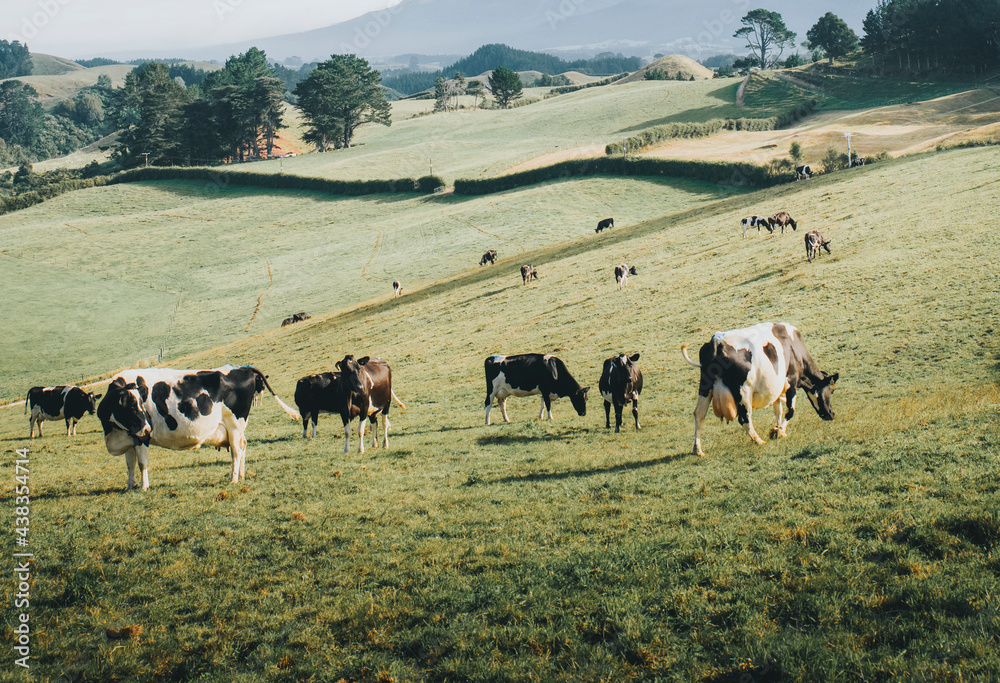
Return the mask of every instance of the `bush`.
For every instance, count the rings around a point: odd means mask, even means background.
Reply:
[[[193,180],[212,183],[221,187],[232,185],[274,189],[316,191],[335,195],[358,196],[371,194],[416,192],[416,181],[411,178],[384,180],[362,180],[348,181],[283,174],[243,172],[228,172],[217,167],[151,167],[128,170],[113,177],[113,183],[167,180]]]
[[[441,177],[433,175],[427,175],[417,179],[417,191],[426,194],[432,194],[445,186],[445,182]]]
[[[849,160],[847,154],[839,153],[834,148],[828,148],[827,153],[823,160],[824,173],[828,173],[847,168]]]

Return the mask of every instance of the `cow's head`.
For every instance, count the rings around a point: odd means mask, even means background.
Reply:
[[[832,395],[839,377],[839,373],[829,375],[825,375],[820,381],[815,383],[805,378],[800,383],[800,387],[806,391],[806,395],[821,419],[829,421],[834,419],[834,414],[831,403]]]
[[[87,409],[90,415],[95,415],[97,402],[97,399],[101,398],[102,394],[95,394],[92,392],[86,393]]]
[[[136,444],[149,445],[151,428],[143,404],[148,393],[148,389],[143,381],[141,386],[136,383],[128,383],[119,376],[109,385],[107,393],[97,409],[97,415],[101,422],[106,435],[118,428],[131,436]]]
[[[346,384],[347,391],[354,394],[360,394],[364,392],[364,387],[361,375],[362,367],[367,364],[370,358],[366,356],[360,359],[355,359],[353,354],[347,354],[343,360],[336,363],[335,366],[342,374],[342,379]]]
[[[589,387],[583,387],[570,395],[571,403],[576,410],[579,416],[586,416],[586,406],[587,394],[589,390]]]

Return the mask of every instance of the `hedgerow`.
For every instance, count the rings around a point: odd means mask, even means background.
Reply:
[[[271,189],[314,191],[337,195],[356,196],[372,194],[417,192],[417,182],[411,178],[383,180],[340,180],[301,176],[282,173],[230,172],[216,167],[144,167],[123,172],[113,177],[115,183],[167,180],[194,180],[212,183],[221,187],[234,186],[259,187]]]
[[[665,140],[706,137],[726,130],[756,132],[774,130],[789,126],[813,112],[817,105],[816,100],[811,100],[799,108],[775,117],[761,118],[714,119],[701,123],[679,122],[652,127],[622,141],[608,144],[605,151],[607,155],[622,155],[625,151],[634,152]]]
[[[553,165],[508,175],[481,179],[457,179],[454,184],[455,195],[482,195],[505,191],[546,181],[600,175],[623,176],[667,177],[691,179],[714,183],[758,187],[768,187],[790,181],[788,174],[777,174],[765,167],[749,163],[672,160],[641,158],[633,159],[607,156],[591,159],[565,161]]]

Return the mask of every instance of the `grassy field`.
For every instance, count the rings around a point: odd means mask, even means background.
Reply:
[[[177,368],[254,362],[287,401],[300,375],[329,369],[344,353],[381,355],[393,363],[395,389],[409,410],[394,413],[390,448],[343,455],[337,421],[324,417],[317,440],[307,442],[270,400],[250,418],[248,479],[229,485],[224,453],[152,451],[151,491],[124,496],[125,463],[105,454],[97,421],[86,417],[75,440],[56,434],[28,443],[20,409],[0,411],[4,449],[31,448],[32,674],[37,680],[366,681],[771,681],[996,680],[1000,675],[998,442],[997,233],[985,218],[1000,210],[993,150],[969,149],[896,161],[708,204],[608,232],[528,245],[522,259],[538,265],[542,279],[524,288],[512,262],[455,275],[435,274],[429,287],[178,359]],[[706,342],[713,332],[766,320],[797,324],[822,368],[840,372],[833,423],[822,423],[803,402],[785,440],[754,447],[736,425],[707,425],[703,459],[690,455],[697,374],[682,362],[678,346]],[[617,351],[640,352],[647,385],[640,404],[644,430],[607,433],[595,389],[585,418],[557,401],[554,422],[537,422],[537,399],[511,399],[511,425],[483,426],[482,359],[491,352],[557,352],[581,382],[595,386],[603,359]],[[798,233],[742,240],[737,226],[742,215],[783,210],[800,220]],[[148,210],[189,210],[169,195],[198,188],[141,188]],[[806,263],[801,231],[816,228],[832,239],[833,254]],[[615,291],[610,267],[624,260],[640,269],[626,291]],[[320,221],[313,205],[281,221],[306,228]],[[11,501],[15,471],[11,455],[0,490]],[[110,640],[105,630],[134,626],[132,639]],[[663,189],[631,183],[632,193],[658,198]],[[759,410],[757,428],[764,432],[774,417]],[[13,581],[7,580],[3,599],[12,605]],[[247,216],[262,209],[247,196]],[[413,250],[410,240],[390,250]]]
[[[279,326],[284,318],[302,309],[314,314],[348,308],[366,300],[391,296],[391,281],[400,280],[409,291],[475,267],[486,249],[497,248],[507,270],[516,270],[525,251],[591,234],[598,220],[610,215],[622,227],[729,196],[736,190],[685,181],[665,182],[598,178],[528,188],[519,192],[473,199],[411,195],[341,198],[315,193],[273,192],[189,182],[127,184],[70,193],[30,209],[0,217],[0,281],[10,294],[0,306],[7,332],[0,344],[5,369],[0,401],[24,395],[30,386],[71,383],[164,355],[175,357]]]

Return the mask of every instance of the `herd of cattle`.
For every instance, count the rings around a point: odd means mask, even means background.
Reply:
[[[389,414],[392,402],[406,409],[393,390],[391,366],[383,359],[348,355],[335,364],[336,371],[304,376],[296,383],[294,410],[277,396],[260,370],[251,366],[190,370],[162,368],[126,370],[113,377],[103,397],[75,386],[35,387],[28,392],[24,412],[30,411],[31,438],[44,420],[65,419],[68,435],[75,434],[75,424],[85,413],[96,414],[104,431],[105,446],[111,455],[125,455],[128,474],[126,491],[135,488],[137,463],[142,491],[149,488],[149,447],[153,445],[172,450],[194,449],[203,446],[227,447],[232,457],[232,483],[244,479],[247,443],[245,432],[250,411],[258,395],[267,389],[290,418],[303,421],[303,438],[308,438],[310,421],[315,439],[319,413],[340,414],[344,429],[344,454],[348,454],[352,421],[358,420],[359,453],[364,453],[365,422],[371,422],[373,448],[378,448],[378,417],[382,415],[382,446],[388,448]],[[770,437],[783,437],[794,414],[797,391],[802,389],[823,421],[835,418],[830,401],[839,375],[823,372],[808,353],[799,330],[786,323],[762,323],[752,327],[716,333],[699,351],[699,363],[689,359],[686,343],[680,350],[686,362],[701,370],[695,417],[694,454],[703,455],[700,436],[710,403],[716,416],[729,422],[736,419],[755,443],[764,444],[752,425],[751,411],[771,405],[778,421]],[[552,400],[568,397],[579,415],[584,416],[589,388],[579,385],[562,359],[550,354],[495,355],[487,357],[484,364],[486,384],[485,421],[490,426],[492,404],[496,401],[505,422],[510,422],[506,408],[507,397],[541,395],[539,419],[552,418]],[[598,385],[606,413],[606,428],[610,428],[610,410],[615,409],[615,432],[621,431],[623,408],[631,402],[636,430],[640,429],[638,403],[644,380],[638,365],[639,355],[622,353],[605,360]]]
[[[247,442],[245,432],[250,410],[266,388],[291,419],[303,421],[303,438],[315,437],[320,413],[339,414],[344,428],[344,454],[349,452],[352,421],[358,420],[359,453],[364,453],[366,422],[371,422],[372,448],[378,448],[378,417],[382,415],[382,444],[388,448],[389,414],[393,401],[404,411],[405,407],[392,389],[392,372],[388,363],[380,358],[345,356],[333,371],[301,377],[296,384],[294,410],[277,396],[260,370],[251,366],[190,370],[162,368],[126,370],[113,377],[103,397],[76,386],[34,387],[26,394],[25,413],[29,413],[29,438],[33,438],[36,424],[41,438],[43,420],[65,419],[67,436],[76,435],[76,424],[87,413],[96,414],[103,427],[106,448],[111,455],[125,455],[128,472],[127,491],[136,487],[135,466],[139,465],[141,489],[148,490],[149,445],[180,451],[204,446],[227,447],[232,457],[232,483],[244,479]],[[839,374],[822,372],[808,352],[799,331],[788,323],[762,323],[752,327],[716,333],[700,350],[698,363],[689,358],[686,344],[680,348],[684,360],[701,371],[695,412],[694,454],[703,455],[700,434],[710,404],[716,416],[729,422],[736,419],[755,443],[764,443],[752,425],[751,411],[771,405],[777,420],[770,437],[784,437],[794,413],[797,393],[802,389],[822,420],[834,419],[831,399]],[[562,360],[551,354],[496,355],[485,358],[485,424],[490,425],[494,400],[509,424],[505,401],[511,396],[542,395],[539,419],[552,418],[551,401],[568,397],[579,415],[585,416],[588,387],[581,387]],[[611,407],[615,410],[615,432],[620,432],[624,407],[631,403],[636,430],[640,429],[638,405],[644,378],[637,364],[640,356],[622,353],[605,360],[598,386],[604,402],[606,428],[610,428]],[[770,217],[748,216],[742,220],[744,238],[749,228],[797,228],[797,222],[784,210]],[[814,230],[805,235],[809,262],[831,243]],[[618,290],[628,286],[628,275],[637,275],[637,268],[623,263],[613,268]],[[526,264],[520,268],[523,285],[539,277],[534,265]],[[484,254],[479,265],[496,263],[498,252],[492,249]],[[310,318],[302,311],[284,320],[282,327]],[[615,226],[612,217],[599,221],[596,232]],[[399,281],[392,282],[395,297],[403,292]]]

